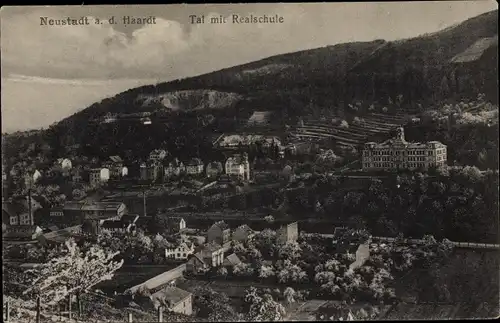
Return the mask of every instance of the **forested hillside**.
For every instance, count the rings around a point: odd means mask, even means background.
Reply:
[[[126,152],[138,156],[152,149],[163,147],[180,156],[202,155],[210,144],[212,134],[236,130],[241,122],[247,119],[253,111],[275,111],[274,122],[281,126],[296,123],[299,117],[328,112],[339,115],[347,113],[359,115],[388,106],[393,110],[420,111],[449,102],[475,99],[479,93],[485,93],[487,101],[498,103],[497,78],[498,43],[497,38],[498,11],[491,11],[442,31],[410,39],[391,42],[382,40],[341,44],[270,57],[262,60],[198,76],[132,89],[97,103],[59,122],[42,133],[37,140],[48,144],[51,151],[61,152],[70,147],[78,147],[71,153],[95,156]],[[146,126],[136,118],[134,122],[103,123],[102,119],[109,113],[127,115],[138,113],[148,113],[160,120]],[[14,154],[20,147],[18,142],[6,145]],[[354,103],[357,108],[351,112],[350,105]]]

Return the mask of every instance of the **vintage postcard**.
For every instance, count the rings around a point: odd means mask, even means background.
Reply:
[[[3,322],[190,322],[416,320],[495,318],[499,316],[498,93],[498,3],[486,1],[471,1],[259,4],[1,7],[2,226]]]

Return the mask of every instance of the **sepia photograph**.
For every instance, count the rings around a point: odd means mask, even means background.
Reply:
[[[500,317],[498,21],[498,2],[488,0],[464,1],[123,5],[34,6],[5,6],[0,9],[2,184],[2,254],[3,322],[14,323],[266,322],[275,321],[374,321],[492,319]]]

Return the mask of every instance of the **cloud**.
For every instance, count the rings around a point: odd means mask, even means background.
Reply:
[[[276,4],[209,6],[198,5],[119,7],[67,7],[40,7],[35,10],[10,14],[3,8],[1,23],[2,74],[13,73],[63,79],[76,78],[159,78],[167,80],[200,74],[278,54],[350,41],[365,41],[383,38],[389,40],[414,36],[422,33],[434,31],[497,7],[494,1],[461,2],[396,3]],[[270,16],[276,14],[284,17],[284,24],[233,24],[231,17],[234,13],[243,16],[266,14]],[[68,15],[76,18],[88,16],[91,24],[84,26],[40,26],[40,16],[65,19]],[[143,14],[148,9],[147,15],[156,14],[156,24],[131,27],[126,27],[122,24],[121,15]],[[116,15],[119,25],[93,24],[93,17],[103,18],[108,14]],[[189,14],[205,14],[205,24],[190,24]],[[219,17],[221,12],[229,21],[224,24],[210,24],[210,17]]]
[[[88,16],[91,25],[77,26],[40,26],[40,12],[35,12],[25,15],[16,15],[2,20],[2,65],[18,73],[45,77],[68,78],[116,78],[127,77],[132,78],[155,77],[174,78],[184,76],[188,73],[202,73],[225,67],[229,64],[238,64],[243,59],[252,60],[259,51],[266,55],[266,45],[274,55],[273,48],[279,48],[279,44],[285,41],[284,32],[298,22],[292,19],[294,15],[288,9],[288,24],[265,25],[253,24],[214,24],[192,25],[190,29],[177,21],[156,17],[156,24],[145,25],[128,33],[108,24],[93,24],[95,17]],[[206,15],[206,21],[221,15],[215,12]]]

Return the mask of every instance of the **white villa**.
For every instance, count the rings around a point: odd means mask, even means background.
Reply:
[[[179,260],[184,260],[188,258],[188,256],[194,253],[194,244],[189,242],[183,242],[180,244],[175,248],[169,248],[165,249],[165,257],[167,258]]]
[[[241,178],[244,180],[250,180],[250,167],[248,159],[248,155],[245,153],[241,155],[235,155],[227,159],[225,165],[225,173],[231,176],[236,176]]]

